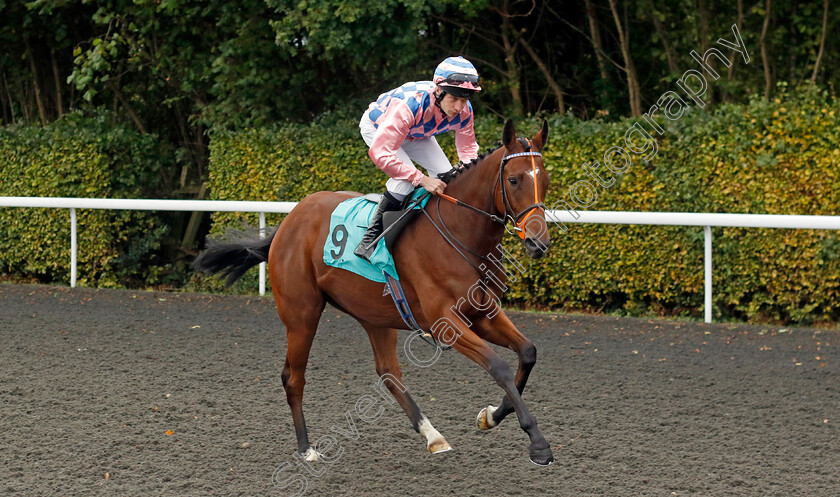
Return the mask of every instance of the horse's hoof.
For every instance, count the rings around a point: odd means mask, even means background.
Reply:
[[[498,425],[494,421],[492,415],[496,411],[497,407],[492,406],[488,406],[480,411],[477,417],[476,422],[478,429],[483,430],[488,430]]]
[[[530,451],[530,461],[535,464],[539,466],[547,466],[551,465],[554,461],[554,457],[550,448],[550,447],[543,449],[535,449]]]
[[[430,453],[434,454],[446,452],[452,450],[452,448],[446,440],[442,438],[438,439],[428,443],[428,448]]]
[[[302,456],[306,462],[314,462],[319,461],[320,457],[320,454],[314,448],[310,447],[306,452],[302,454]]]

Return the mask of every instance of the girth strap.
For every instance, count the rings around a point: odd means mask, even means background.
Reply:
[[[402,319],[408,328],[416,333],[426,342],[443,351],[451,349],[451,346],[441,347],[436,338],[431,334],[433,342],[426,339],[426,333],[419,326],[410,308],[401,285],[397,279],[390,275],[387,271],[383,271],[386,280],[385,285],[393,300]]]

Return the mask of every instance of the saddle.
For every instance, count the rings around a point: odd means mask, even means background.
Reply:
[[[386,247],[390,250],[401,232],[420,212],[420,208],[416,208],[412,200],[417,198],[414,194],[405,198],[399,210],[383,212],[383,233],[382,237],[385,241]],[[384,195],[380,193],[370,193],[362,197],[378,205]]]

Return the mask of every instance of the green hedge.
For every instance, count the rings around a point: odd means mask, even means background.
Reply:
[[[367,156],[367,149],[359,134],[357,118],[337,113],[326,113],[308,125],[287,124],[268,128],[214,132],[210,141],[210,197],[216,200],[297,201],[314,192],[324,190],[378,191],[384,188],[384,174],[374,167]],[[258,226],[258,213],[213,213],[211,235],[220,235],[227,227]],[[194,289],[223,291],[221,282],[194,274],[191,285]],[[251,271],[233,286],[232,292],[253,291],[257,280],[257,271]],[[266,223],[268,227],[276,226],[284,216],[279,214],[266,214]]]
[[[0,196],[72,197],[95,198],[142,198],[157,184],[160,171],[171,155],[161,151],[155,136],[140,134],[124,126],[110,122],[109,116],[103,113],[87,117],[74,112],[47,126],[11,126],[0,128]],[[134,211],[93,210],[77,209],[78,225],[78,284],[104,287],[127,286],[133,283],[144,284],[154,271],[147,265],[149,252],[157,249],[166,229],[154,214]],[[70,270],[70,218],[67,209],[0,208],[0,272],[17,277],[35,278],[43,282],[68,281]]]
[[[647,164],[635,153],[629,170],[610,188],[597,188],[599,197],[589,210],[607,210],[837,215],[840,192],[837,180],[840,157],[840,106],[834,98],[805,91],[772,101],[755,98],[749,105],[720,105],[712,112],[689,108],[680,119],[655,118],[665,132],[656,137],[659,153]],[[702,317],[703,291],[703,228],[570,224],[567,233],[552,225],[553,244],[549,257],[536,261],[528,260],[514,238],[505,242],[528,270],[528,275],[505,294],[508,303],[531,308],[604,310],[634,315],[659,314]],[[798,322],[835,321],[839,318],[840,241],[834,231],[715,228],[714,233],[714,303],[716,319],[725,318]],[[371,164],[357,129],[358,116],[325,116],[311,125],[253,129],[214,135],[211,141],[211,189],[215,199],[298,200],[317,190],[382,191],[386,177]],[[548,115],[551,131],[545,160],[553,181],[545,204],[569,199],[569,187],[587,177],[579,165],[587,160],[603,161],[604,153],[614,146],[624,146],[624,135],[639,119],[615,122],[581,121],[570,116]],[[502,122],[487,116],[477,119],[477,139],[483,146],[495,144],[501,137]],[[214,217],[214,233],[242,220],[255,224],[257,219],[220,213]],[[539,129],[541,117],[517,123],[520,134],[531,136]],[[449,156],[455,158],[452,136],[439,137]]]

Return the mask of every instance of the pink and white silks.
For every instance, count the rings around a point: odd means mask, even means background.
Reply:
[[[459,160],[466,162],[477,157],[479,148],[475,140],[473,110],[469,102],[457,116],[449,119],[436,104],[435,84],[429,81],[407,83],[382,95],[368,107],[359,124],[362,136],[369,148],[369,155],[373,162],[390,177],[386,184],[387,190],[399,198],[409,194],[419,182],[423,175],[412,162],[417,163],[429,172],[431,178],[452,168],[450,162],[435,139],[435,135],[450,131],[456,131],[455,141]]]

